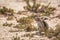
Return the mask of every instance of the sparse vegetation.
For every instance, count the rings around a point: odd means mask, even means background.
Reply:
[[[50,6],[50,2],[48,5],[41,5],[36,3],[36,0],[33,0],[33,4],[32,7],[29,3],[29,0],[25,0],[25,1],[27,5],[27,6],[24,7],[24,9],[29,11],[37,13],[41,13],[45,16],[49,16],[50,14],[55,13],[53,12],[57,9],[55,8]],[[42,8],[39,8],[40,7]]]
[[[33,19],[30,17],[24,17],[19,20],[18,21],[19,23],[24,24],[29,24],[33,22]]]
[[[47,34],[48,38],[52,38],[58,40],[60,40],[60,25],[56,25],[56,29],[55,30],[51,29],[50,28],[48,32],[47,30],[47,32],[48,36]],[[56,38],[53,38],[54,37]]]
[[[46,32],[48,33],[46,33],[48,38],[52,38],[54,34],[54,30],[51,28]]]
[[[8,16],[7,20],[12,20],[14,18],[12,16]]]
[[[31,25],[30,25],[26,27],[25,31],[28,32],[33,31],[37,31],[37,28]]]
[[[3,24],[3,26],[7,26],[11,27],[12,25],[12,23],[8,24],[7,22]]]
[[[14,27],[14,28],[23,29],[27,32],[32,31],[36,31],[38,29],[36,28],[30,24],[19,24],[15,26]]]
[[[29,0],[24,0],[26,3],[28,5],[23,8],[29,11],[37,13],[38,9],[40,6],[40,4],[38,4],[37,5],[36,0],[31,0],[33,1],[33,5],[32,6],[29,4]]]
[[[17,36],[17,33],[15,38],[14,35],[12,40],[20,40],[20,37]]]
[[[26,3],[27,4],[27,6],[25,6],[24,8],[29,11],[42,14],[40,17],[42,16],[49,16],[50,14],[53,14],[56,9],[56,8],[50,6],[50,3],[48,5],[41,5],[36,3],[36,0],[33,0],[33,5],[31,6],[30,3],[29,3],[30,1],[29,0],[25,0]],[[46,32],[46,30],[48,30],[47,23],[45,23],[43,19],[38,18],[38,16],[31,16],[34,17],[35,20],[37,21],[37,20],[42,23],[39,24],[40,25],[40,27],[42,27],[42,28],[40,28],[41,29],[40,32],[41,32],[43,31]],[[37,19],[35,17],[37,17]],[[38,8],[41,7],[41,8]],[[37,15],[37,14],[36,14]],[[41,21],[42,20],[42,21]],[[41,25],[40,25],[41,24]],[[44,28],[43,28],[44,27]]]
[[[56,8],[50,6],[50,2],[49,4],[45,6],[43,4],[40,10],[41,14],[42,12],[44,16],[50,16],[48,15],[53,14],[56,9]]]
[[[33,12],[43,14],[38,16],[36,13],[37,16],[33,16],[35,15],[31,16],[34,17],[35,20],[40,22],[38,26],[40,27],[40,32],[45,32],[46,35],[48,29],[47,24],[48,23],[44,22],[44,19],[41,19],[39,18],[40,17],[43,16],[50,16],[50,14],[53,14],[56,9],[56,8],[50,6],[50,2],[48,5],[41,5],[36,3],[36,0],[33,0],[33,4],[32,7],[29,3],[29,0],[25,0],[25,1],[27,5],[28,6],[23,7],[27,10]],[[40,7],[42,8],[39,8]],[[35,19],[35,17],[36,17],[36,18]]]
[[[56,25],[56,29],[54,30],[52,28],[48,29],[49,27],[48,27],[48,24],[45,21],[47,18],[44,18],[46,15],[48,17],[50,16],[50,14],[53,14],[56,9],[56,8],[50,6],[50,3],[48,5],[41,5],[37,3],[36,0],[32,0],[33,5],[30,4],[30,0],[24,0],[26,2],[27,6],[24,6],[24,9],[28,11],[32,12],[32,15],[27,17],[20,18],[19,20],[17,20],[17,17],[15,17],[16,18],[17,24],[15,26],[12,23],[9,24],[9,23],[6,22],[6,23],[3,24],[3,26],[8,26],[11,27],[12,25],[14,26],[14,28],[17,28],[18,30],[11,30],[9,32],[19,32],[20,30],[19,29],[24,29],[25,32],[37,31],[37,30],[40,32],[39,34],[47,36],[48,38],[52,38],[55,37],[53,40],[60,40],[60,25]],[[0,14],[3,14],[3,15],[8,15],[7,21],[12,20],[13,19],[13,13],[14,13],[14,10],[13,9],[7,8],[6,7],[0,7]],[[36,22],[39,28],[38,29],[32,25],[32,22],[36,21]],[[20,37],[17,37],[17,34],[16,37],[13,37],[13,40],[20,40]],[[29,37],[30,36],[33,37],[33,34],[32,35],[28,34],[23,36]],[[17,14],[22,14],[21,11],[18,11]],[[60,15],[56,17],[59,17],[60,18]],[[60,5],[58,5],[60,7]],[[23,38],[22,40],[24,40]],[[42,7],[40,8],[40,7]],[[22,11],[23,12],[23,11]],[[25,13],[25,12],[24,12]],[[36,13],[37,13],[37,14]],[[14,15],[15,16],[15,15]],[[19,17],[19,16],[18,17]],[[44,17],[43,16],[44,16]]]
[[[10,14],[8,15],[13,15],[14,11],[13,9],[7,8],[4,6],[5,7],[0,7],[0,14],[6,14],[4,15]]]
[[[13,27],[15,28],[22,29],[26,28],[26,25],[19,24],[15,26]]]
[[[22,14],[21,11],[18,11],[17,14]]]
[[[29,16],[30,17],[25,17],[21,18],[18,22],[19,22],[19,24],[13,27],[20,29],[24,29],[26,31],[32,31],[37,30],[34,26],[33,27],[31,23],[33,22],[33,19]]]

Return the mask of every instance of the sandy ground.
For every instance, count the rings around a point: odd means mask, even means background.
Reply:
[[[17,33],[20,38],[21,36],[21,40],[23,39],[26,40],[51,40],[46,37],[39,36],[37,35],[33,35],[35,36],[31,38],[29,37],[22,37],[23,35],[31,33],[32,35],[32,33],[35,34],[37,32],[28,32],[30,33],[26,32],[9,32],[9,30],[19,30],[11,27],[6,26],[8,27],[4,26],[1,26],[6,22],[11,23],[15,24],[13,25],[17,24],[16,19],[9,21],[6,20],[7,17],[1,16],[0,17],[0,40],[12,40],[12,37],[17,35],[15,34]],[[10,0],[6,1],[4,0],[0,0],[0,6],[6,6],[6,7],[14,9],[16,12],[20,10],[21,11],[25,10],[23,9],[24,8],[22,7],[26,5],[24,1],[23,3],[21,2],[8,1]],[[51,5],[57,8],[57,12],[56,10],[55,15],[59,15],[60,13],[60,7],[59,9],[58,4],[60,4],[60,0],[52,0],[54,1],[50,0],[45,1],[47,0],[41,0],[41,4],[45,4],[46,2],[46,4],[50,2],[51,2]],[[53,18],[55,19],[47,20],[45,21],[48,23],[49,27],[53,28],[55,29],[55,25],[56,25],[60,23],[60,19],[58,18]],[[22,17],[26,17],[26,15],[21,15],[15,14],[14,14],[16,18],[17,16],[17,19]],[[33,22],[33,25],[37,26],[36,22],[35,25]],[[47,2],[47,1],[48,1],[49,2]],[[43,3],[43,2],[44,2],[45,3]],[[52,27],[52,26],[53,26],[54,27]]]

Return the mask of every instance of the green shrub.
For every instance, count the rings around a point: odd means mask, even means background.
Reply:
[[[33,4],[32,7],[29,3],[29,0],[25,0],[26,4],[28,5],[23,8],[25,9],[32,12],[36,12],[37,14],[37,11],[40,6],[40,4],[38,4],[37,5],[36,0],[33,0]]]
[[[14,10],[10,8],[6,8],[5,6],[1,8],[0,9],[0,13],[3,14],[8,14],[13,15],[14,11]]]
[[[51,29],[48,30],[47,33],[48,34],[47,37],[50,38],[54,37],[58,40],[60,40],[60,25],[56,25],[56,29],[55,30]]]
[[[31,25],[27,25],[26,29],[24,30],[28,32],[32,31],[36,31],[37,29],[37,28]]]
[[[10,15],[13,15],[14,11],[13,9],[9,8],[8,12],[12,14]]]
[[[12,16],[8,16],[7,20],[12,20],[14,18]]]
[[[15,26],[14,27],[14,28],[23,29],[28,32],[31,31],[36,31],[38,29],[30,24],[19,24]]]
[[[23,29],[27,28],[26,27],[26,25],[18,24],[19,25],[14,26],[14,28]]]
[[[60,39],[60,25],[56,25],[56,30],[55,28],[54,35],[52,36],[54,36],[58,39]]]
[[[20,29],[23,29],[27,31],[33,31],[37,29],[33,26],[30,24],[33,22],[33,18],[30,16],[26,17],[24,17],[19,20],[18,19],[19,24],[13,27]]]
[[[15,38],[14,35],[12,40],[20,40],[20,37],[17,36],[17,33]]]
[[[56,25],[55,33],[56,31],[56,33],[60,33],[60,25]]]
[[[3,26],[7,26],[11,27],[12,26],[12,22],[11,24],[8,24],[7,22],[3,24]]]
[[[46,5],[41,5],[36,3],[36,0],[33,0],[33,4],[32,7],[29,3],[29,0],[25,0],[25,1],[27,5],[27,6],[24,7],[24,9],[25,9],[32,12],[38,13],[42,13],[42,16],[50,16],[48,15],[53,14],[56,9],[56,8],[50,6],[50,2],[49,4],[45,6]],[[42,8],[39,8],[40,7]]]
[[[21,11],[18,11],[17,14],[22,14]]]
[[[54,30],[51,28],[49,29],[48,29],[47,33],[47,37],[50,38],[52,38],[54,34]]]
[[[42,15],[46,16],[50,16],[48,15],[53,14],[56,9],[56,8],[50,6],[50,2],[49,4],[45,6],[43,4],[40,10],[40,13],[44,13]]]
[[[19,23],[24,24],[29,24],[33,22],[33,19],[30,17],[24,17],[19,20],[18,21]]]

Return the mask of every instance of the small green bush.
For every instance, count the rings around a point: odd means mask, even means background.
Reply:
[[[49,38],[53,38],[53,39],[54,40],[56,38],[57,39],[55,40],[60,40],[60,25],[56,25],[56,29],[55,30],[51,29],[50,28],[47,32],[47,37]],[[54,39],[53,37],[55,37]]]
[[[21,11],[18,11],[17,14],[22,14]]]
[[[8,24],[7,22],[3,24],[3,26],[7,26],[11,27],[12,26],[12,22],[11,24]]]
[[[12,16],[8,16],[7,20],[12,20],[14,18]]]
[[[20,37],[17,36],[17,33],[15,38],[14,35],[12,40],[20,40]]]
[[[0,8],[0,13],[3,14],[8,14],[13,15],[14,11],[14,10],[10,8],[6,8],[5,6]]]
[[[47,36],[48,38],[52,38],[54,34],[54,31],[51,27],[47,32]]]
[[[26,27],[25,31],[28,32],[33,31],[37,31],[37,28],[31,25],[30,25]]]
[[[31,6],[30,2],[29,4],[30,1],[29,0],[25,0],[25,1],[27,5],[28,6],[24,6],[24,10],[25,8],[28,12],[29,11],[36,13],[42,13],[42,16],[50,16],[48,15],[53,14],[56,9],[56,8],[50,6],[50,2],[49,4],[45,6],[46,5],[41,5],[37,3],[36,4],[36,0],[33,0],[33,5]],[[39,8],[40,7],[42,8]]]
[[[29,3],[29,0],[23,0],[26,2],[27,6],[24,6],[24,10],[25,9],[29,11],[37,13],[37,11],[40,6],[40,4],[38,4],[37,5],[36,0],[33,0],[33,4],[32,7]]]
[[[18,21],[19,23],[24,24],[29,24],[33,22],[33,19],[30,17],[24,17],[19,20]]]
[[[24,6],[24,10],[25,9],[32,12],[39,13],[44,13],[42,14],[46,16],[51,14],[54,13],[54,10],[55,12],[56,8],[50,6],[50,2],[49,4],[45,6],[46,5],[41,5],[37,3],[36,4],[36,0],[33,0],[32,4],[33,3],[32,7],[29,2],[31,1],[27,0],[23,0],[26,2],[27,6]],[[42,8],[39,8],[40,7]]]
[[[14,26],[14,28],[23,29],[27,28],[26,27],[26,25],[18,24],[19,25]]]
[[[48,15],[53,14],[56,9],[56,8],[50,6],[50,2],[49,4],[45,6],[46,5],[42,5],[41,9],[38,9],[41,11],[39,12],[43,14],[42,15],[46,16],[50,16]]]
[[[28,31],[26,30],[31,31],[33,30],[33,31],[37,28],[35,28],[30,24],[33,22],[33,18],[30,16],[26,17],[24,17],[19,20],[18,19],[19,24],[13,27],[20,29],[26,29],[24,30]]]
[[[15,26],[14,27],[14,28],[23,29],[27,32],[32,31],[36,31],[38,29],[30,24],[19,24]]]

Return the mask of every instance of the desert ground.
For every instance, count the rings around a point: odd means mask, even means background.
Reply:
[[[42,35],[38,35],[40,34],[38,28],[39,28],[38,25],[39,22],[36,22],[33,18],[33,22],[31,24],[38,30],[34,31],[27,32],[23,29],[15,28],[15,26],[19,24],[19,20],[17,23],[17,20],[22,19],[20,18],[31,16],[33,12],[25,12],[25,9],[23,7],[27,4],[23,1],[21,1],[17,0],[19,1],[15,0],[0,0],[0,7],[6,6],[5,7],[13,9],[15,13],[14,12],[13,16],[9,16],[9,14],[7,15],[0,14],[0,40],[59,40],[57,39],[56,38],[55,36],[51,38],[46,37],[48,36]],[[54,30],[57,28],[55,27],[58,23],[60,26],[60,18],[56,17],[59,16],[60,16],[60,9],[59,4],[60,6],[60,0],[39,0],[36,2],[42,5],[47,5],[50,1],[51,5],[50,3],[51,6],[56,8],[56,10],[55,10],[53,15],[51,15],[48,17],[47,18],[49,19],[45,20],[44,20],[48,25],[49,29],[52,28]],[[21,11],[22,14],[19,14],[16,12]],[[32,5],[32,2],[29,3]],[[10,20],[8,19],[11,18]],[[60,35],[60,33],[58,34]],[[60,38],[60,36],[58,37]],[[35,13],[34,12],[34,14],[35,14]],[[38,14],[39,16],[39,13]],[[23,21],[22,20],[22,22],[23,22]],[[29,21],[28,20],[28,22],[29,22]],[[10,26],[10,24],[11,24],[11,25]],[[40,25],[40,24],[39,23],[39,25]],[[31,30],[31,29],[30,28],[30,30]]]

